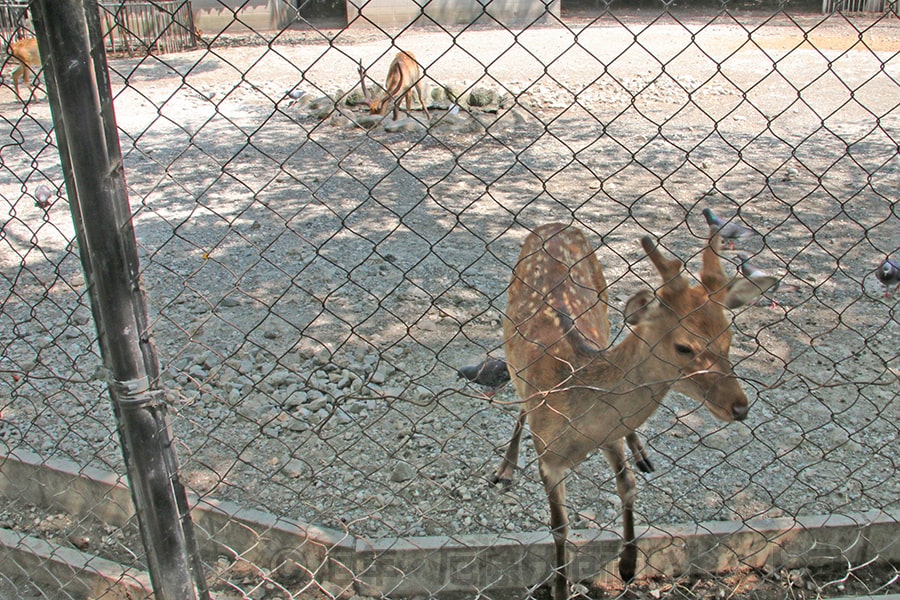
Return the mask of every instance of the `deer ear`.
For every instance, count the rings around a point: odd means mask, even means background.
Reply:
[[[758,298],[765,292],[778,284],[778,278],[774,276],[760,276],[762,277],[744,278],[735,280],[728,291],[723,303],[727,308],[731,309],[736,308],[750,304]]]
[[[646,314],[648,305],[652,302],[655,297],[652,291],[647,290],[643,290],[633,295],[627,302],[624,310],[625,322],[630,325],[634,325],[640,322]]]

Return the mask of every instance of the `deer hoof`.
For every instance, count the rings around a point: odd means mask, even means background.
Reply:
[[[636,462],[638,469],[643,472],[648,473],[652,472],[655,470],[651,462],[647,459],[641,459]]]
[[[490,481],[492,486],[498,486],[505,490],[510,488],[512,486],[513,480],[511,476],[506,476],[503,474],[497,473],[492,476]]]
[[[632,582],[635,578],[637,554],[637,547],[633,544],[627,544],[623,549],[620,556],[618,568],[621,579],[627,584]]]

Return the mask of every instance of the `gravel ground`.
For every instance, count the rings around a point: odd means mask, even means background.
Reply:
[[[146,290],[184,476],[194,492],[365,536],[402,536],[543,530],[548,517],[529,442],[523,444],[521,479],[507,492],[487,483],[514,423],[516,400],[510,387],[491,399],[456,379],[455,368],[502,352],[499,321],[510,271],[528,227],[574,217],[598,248],[616,309],[655,277],[636,240],[648,230],[696,270],[705,205],[765,232],[740,247],[799,290],[737,314],[732,357],[753,403],[749,420],[726,427],[676,393],[642,429],[657,471],[639,480],[638,519],[656,524],[899,508],[897,295],[885,299],[871,274],[881,258],[898,247],[900,27],[896,21],[858,23],[863,35],[841,18],[763,16],[652,18],[638,13],[513,33],[487,29],[403,31],[395,46],[415,51],[431,79],[462,90],[479,85],[514,100],[515,112],[475,112],[480,127],[396,133],[334,126],[285,94],[287,90],[338,97],[355,85],[358,58],[381,78],[393,53],[388,38],[378,31],[290,32],[267,41],[251,35],[212,39],[212,48],[158,57],[111,60],[118,118]],[[63,197],[46,210],[31,205],[38,183],[60,184],[46,103],[31,104],[25,116],[4,89],[4,128],[17,144],[3,148],[3,247],[3,311],[0,317],[0,439],[8,446],[122,471],[77,256],[71,252],[71,224]],[[585,461],[571,479],[568,496],[580,527],[619,527],[614,483],[602,457]]]

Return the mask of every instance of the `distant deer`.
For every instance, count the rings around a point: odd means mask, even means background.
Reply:
[[[626,459],[623,440],[630,446],[640,467],[646,459],[634,432],[658,407],[671,388],[702,402],[722,421],[745,420],[749,403],[735,375],[728,357],[732,335],[724,309],[750,304],[773,282],[741,279],[729,283],[716,252],[721,240],[713,233],[703,251],[700,285],[691,286],[679,259],[666,259],[650,236],[640,242],[663,281],[657,292],[639,291],[626,304],[625,317],[632,330],[616,347],[609,347],[610,327],[607,314],[607,285],[599,262],[580,229],[560,224],[540,225],[525,241],[513,273],[504,323],[505,351],[515,389],[524,403],[506,453],[493,481],[511,484],[525,422],[529,424],[540,473],[550,504],[550,525],[555,545],[554,600],[567,598],[566,542],[568,529],[565,476],[594,451],[601,448],[612,468],[623,507],[623,543],[618,570],[625,583],[634,579],[637,555],[633,511],[637,483]]]
[[[385,114],[389,103],[393,105],[393,119],[398,120],[400,102],[405,99],[407,115],[411,109],[412,93],[414,88],[427,119],[431,119],[424,96],[422,76],[420,67],[414,55],[410,52],[400,51],[390,64],[385,86],[385,92],[376,98],[371,97],[367,90],[365,82],[365,72],[360,61],[359,70],[362,91],[371,114]]]
[[[32,37],[25,37],[12,42],[9,45],[8,52],[20,65],[13,71],[12,76],[17,96],[20,101],[26,102],[21,96],[19,84],[20,79],[24,79],[26,87],[29,85],[29,72],[32,75],[31,86],[34,87],[36,74],[41,65],[41,61],[38,49],[37,40]]]

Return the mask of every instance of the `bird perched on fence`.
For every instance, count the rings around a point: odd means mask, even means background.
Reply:
[[[783,283],[782,279],[770,275],[762,269],[750,262],[749,257],[743,254],[738,254],[739,266],[740,272],[748,279],[756,283],[765,292],[765,297],[761,297],[753,304],[762,305],[771,302],[770,308],[774,308],[779,304],[775,298],[776,292],[794,292],[799,290],[798,286]]]
[[[488,397],[492,396],[498,390],[510,381],[510,375],[505,360],[492,357],[488,357],[479,364],[461,367],[457,372],[459,377],[463,377],[469,381],[484,386]]]
[[[900,260],[895,260],[890,257],[886,257],[880,264],[876,274],[877,279],[883,284],[885,288],[884,297],[888,297],[891,293],[890,286],[895,285],[894,292],[900,290]]]
[[[727,241],[731,250],[734,250],[735,240],[744,238],[760,234],[756,230],[729,219],[722,219],[716,215],[710,208],[704,208],[702,212],[710,229],[710,234],[719,233],[723,241]]]

